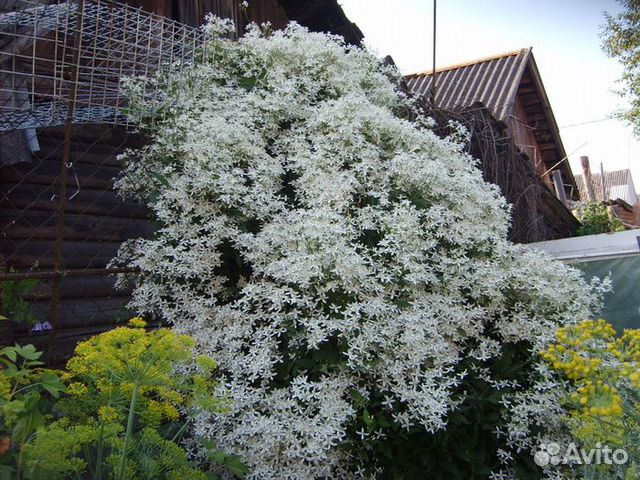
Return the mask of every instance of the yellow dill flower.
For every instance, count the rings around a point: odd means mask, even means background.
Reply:
[[[154,400],[150,400],[146,403],[146,407],[143,415],[147,423],[151,425],[157,425],[161,424],[164,417],[164,408],[162,404]]]
[[[193,350],[196,341],[186,335],[180,335],[169,329],[147,331],[142,328],[142,319],[134,318],[131,324],[137,324],[134,329],[130,326],[117,328],[94,337],[78,345],[75,356],[68,362],[66,378],[72,385],[69,390],[76,397],[83,396],[84,405],[97,405],[93,410],[84,409],[79,405],[75,406],[79,414],[93,417],[97,414],[101,421],[110,422],[117,416],[121,420],[127,417],[128,401],[136,390],[137,394],[136,414],[148,425],[158,427],[167,421],[176,421],[180,419],[180,408],[195,401],[197,392],[196,377],[203,375],[210,377],[216,365],[214,361],[194,357]],[[188,373],[176,374],[176,368],[184,364]],[[210,370],[204,374],[198,372],[206,369]],[[211,380],[212,389],[215,382]]]
[[[109,406],[103,406],[98,409],[98,415],[101,421],[108,423],[114,423],[118,422],[121,418],[121,416],[117,410],[113,407]]]
[[[176,407],[170,404],[163,404],[164,409],[163,407],[165,417],[171,421],[175,421],[179,420],[180,416],[180,414]]]
[[[138,316],[131,318],[128,323],[128,325],[134,328],[144,328],[147,326],[147,322],[141,317]]]
[[[87,394],[88,392],[88,388],[85,384],[78,382],[73,382],[68,385],[67,392],[69,394],[77,397],[81,397]]]
[[[640,429],[639,419],[640,405],[636,405],[635,399],[638,398],[640,387],[640,329],[625,330],[618,339],[613,327],[601,319],[584,321],[577,325],[561,328],[556,333],[556,341],[541,353],[541,357],[556,371],[569,380],[573,390],[569,395],[571,410],[567,423],[572,434],[585,448],[593,448],[599,444],[628,448],[632,443],[629,439],[635,437]]]

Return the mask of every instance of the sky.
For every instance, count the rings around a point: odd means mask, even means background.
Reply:
[[[588,155],[593,172],[599,172],[601,162],[605,171],[630,168],[636,189],[640,194],[640,142],[633,135],[631,127],[619,120],[611,119],[612,113],[625,106],[625,102],[613,91],[620,86],[615,81],[621,76],[622,67],[616,60],[608,58],[601,49],[600,27],[604,22],[603,10],[615,14],[622,8],[613,0],[437,0],[436,66],[441,67],[531,46],[574,174],[581,174],[580,156]],[[431,69],[433,42],[433,0],[339,0],[346,14],[364,32],[366,45],[380,56],[391,55],[403,74],[408,74]]]

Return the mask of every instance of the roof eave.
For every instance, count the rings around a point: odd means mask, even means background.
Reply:
[[[534,56],[529,54],[527,60],[527,64],[529,67],[542,103],[543,110],[547,119],[550,129],[559,152],[561,165],[559,165],[565,175],[566,179],[570,182],[573,189],[574,195],[578,195],[578,188],[568,161],[568,157],[561,139],[558,125],[556,120],[538,68]]]

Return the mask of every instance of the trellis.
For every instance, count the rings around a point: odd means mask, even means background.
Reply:
[[[124,239],[151,234],[153,230],[144,206],[118,198],[112,187],[113,179],[120,171],[117,155],[130,146],[140,146],[142,141],[127,115],[127,103],[121,88],[122,78],[137,76],[149,77],[163,69],[181,70],[187,67],[206,39],[203,30],[111,0],[79,0],[71,2],[55,2],[44,0],[0,0],[0,208],[0,291],[19,290],[20,285],[37,285],[20,294],[29,304],[35,326],[14,322],[9,330],[0,331],[5,342],[28,337],[28,341],[48,350],[50,362],[55,363],[65,358],[78,340],[110,327],[115,319],[126,316],[127,291],[119,292],[113,289],[113,274],[120,270],[108,268],[108,262]],[[159,94],[144,83],[150,101]]]
[[[12,6],[14,10],[0,14],[0,30],[2,37],[0,44],[0,131],[62,125],[69,121],[75,124],[94,123],[127,124],[126,102],[121,93],[120,80],[129,76],[146,76],[162,68],[183,68],[192,58],[195,51],[203,45],[205,35],[202,30],[110,0],[82,0],[53,4],[44,4],[35,0],[6,0],[0,3],[0,11]]]

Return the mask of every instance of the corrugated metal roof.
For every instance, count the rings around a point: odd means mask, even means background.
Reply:
[[[630,170],[628,169],[623,169],[614,171],[604,172],[604,194],[603,189],[602,175],[599,173],[592,173],[591,175],[594,192],[597,201],[615,200],[619,198],[633,205],[638,198],[633,198],[636,194]],[[583,175],[574,175],[581,198],[585,202],[588,198]],[[626,191],[630,187],[631,192]]]
[[[455,107],[468,106],[480,101],[499,120],[506,121],[508,117],[513,111],[517,90],[531,52],[531,48],[526,48],[491,57],[438,69],[435,74],[435,84],[436,88],[435,103],[439,108],[450,109]],[[414,92],[429,97],[433,80],[433,74],[431,70],[406,76],[405,78],[410,89]]]

